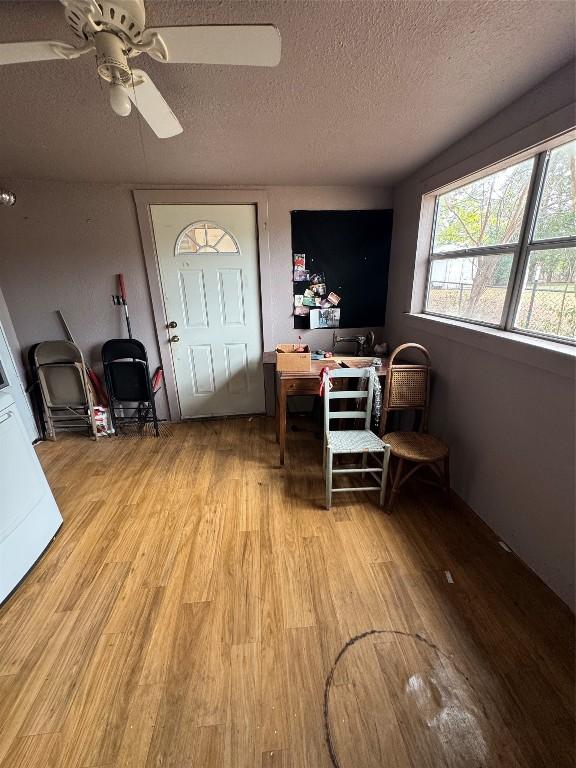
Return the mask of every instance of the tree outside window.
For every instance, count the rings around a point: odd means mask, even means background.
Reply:
[[[570,142],[557,148],[483,177],[437,197],[426,306],[427,312],[454,317],[530,333],[574,341],[576,336],[576,142]]]

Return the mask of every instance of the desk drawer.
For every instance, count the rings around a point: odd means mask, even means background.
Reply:
[[[320,383],[318,379],[314,379],[306,380],[303,379],[299,380],[290,380],[282,382],[284,390],[287,394],[305,394],[316,395],[319,393]]]

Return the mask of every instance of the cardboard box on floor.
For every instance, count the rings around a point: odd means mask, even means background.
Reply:
[[[308,346],[293,344],[278,344],[276,347],[276,369],[280,371],[311,372],[311,354]],[[296,347],[304,346],[304,352],[296,352]]]

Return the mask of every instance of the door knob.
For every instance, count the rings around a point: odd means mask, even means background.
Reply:
[[[176,321],[172,321],[168,323],[167,327],[173,329],[177,327],[177,323]]]
[[[168,340],[172,343],[177,342],[179,342],[179,336],[175,335]]]

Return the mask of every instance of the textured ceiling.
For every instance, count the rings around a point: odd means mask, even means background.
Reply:
[[[155,183],[162,184],[354,184],[385,185],[393,183],[571,59],[574,54],[574,5],[563,0],[470,1],[365,0],[148,0],[147,25],[215,23],[275,23],[282,34],[283,51],[280,66],[273,69],[213,66],[163,65],[141,55],[137,65],[147,70],[185,127],[183,135],[160,142],[133,114],[126,120],[113,115],[91,58],[0,67],[0,177]],[[0,41],[60,39],[73,42],[60,3],[49,0],[38,2],[0,2]]]

